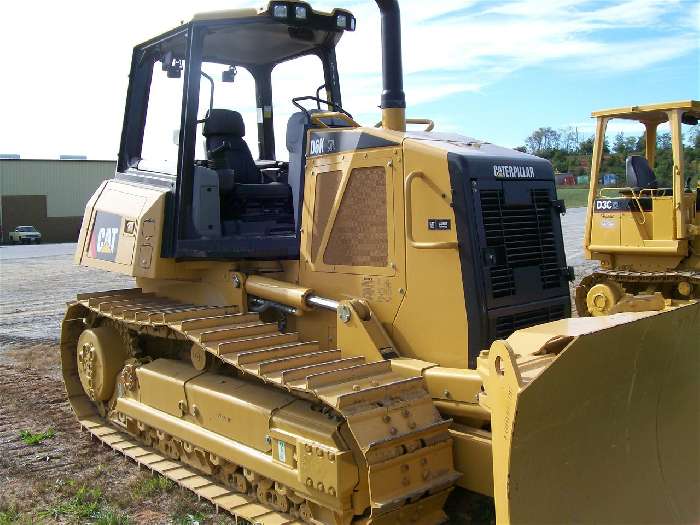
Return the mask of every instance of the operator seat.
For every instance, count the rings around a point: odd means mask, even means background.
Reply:
[[[306,141],[307,131],[310,125],[307,115],[303,112],[298,112],[291,115],[288,121],[286,136],[286,146],[289,153],[288,176],[287,181],[292,190],[292,199],[295,209],[295,220],[299,221],[300,217],[298,212],[300,191],[304,181],[304,176]]]
[[[654,173],[650,167],[646,158],[639,155],[632,155],[627,157],[626,162],[626,178],[628,186],[636,190],[647,189],[658,189],[658,182]]]
[[[311,109],[308,113],[301,111],[292,114],[288,120],[286,136],[286,144],[289,154],[288,177],[288,184],[291,186],[296,218],[300,221],[299,206],[299,196],[304,183],[304,174],[306,155],[307,132],[312,125],[309,118],[309,114],[319,113],[323,111]],[[331,128],[338,128],[349,127],[349,124],[344,120],[335,118],[321,119],[325,124]]]
[[[261,182],[261,177],[248,146],[244,140],[245,132],[245,126],[241,113],[225,109],[212,109],[204,122],[203,134],[206,139],[207,158],[213,164],[213,168],[219,172],[221,181],[221,190],[228,191],[234,184],[256,184]]]

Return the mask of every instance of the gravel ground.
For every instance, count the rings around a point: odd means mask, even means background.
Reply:
[[[598,261],[594,261],[586,260],[584,256],[583,243],[583,239],[585,231],[585,226],[586,208],[574,208],[569,210],[562,218],[562,228],[568,265],[573,266],[575,270],[576,278],[574,284],[578,284],[583,277],[589,274],[599,266]]]
[[[234,523],[227,516],[216,516],[212,507],[166,483],[158,483],[128,460],[111,452],[81,433],[69,410],[61,382],[58,349],[58,338],[66,301],[78,293],[129,287],[135,285],[132,278],[75,266],[72,259],[76,244],[0,247],[0,484],[0,523],[20,522],[79,523]],[[577,282],[597,264],[584,260],[581,242],[583,236],[585,208],[570,209],[562,219],[568,263],[576,268]],[[494,523],[492,500],[457,490],[448,504],[454,523]],[[41,432],[52,428],[56,435],[34,446],[26,445],[19,436],[21,431]]]
[[[14,338],[25,342],[29,340],[45,341],[57,341],[60,333],[60,324],[64,314],[66,302],[81,292],[85,292],[134,287],[134,280],[129,277],[77,266],[73,264],[73,254],[77,244],[48,244],[44,245],[0,246],[0,287],[1,291],[0,312],[0,343],[10,342]]]

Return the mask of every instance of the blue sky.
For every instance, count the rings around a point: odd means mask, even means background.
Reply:
[[[411,8],[423,3],[403,0],[404,24],[404,56],[409,112],[414,116],[430,116],[443,129],[461,132],[508,146],[519,146],[531,131],[539,126],[576,127],[584,134],[593,132],[590,111],[604,108],[700,97],[700,3],[687,1],[663,1],[631,0],[620,2],[553,0],[430,2],[438,14]],[[410,105],[415,89],[423,101]],[[436,85],[446,93],[429,97]]]
[[[700,2],[679,0],[626,0],[616,1],[552,0],[401,0],[405,80],[409,116],[433,118],[439,131],[457,132],[507,146],[517,147],[532,130],[540,126],[577,127],[585,135],[592,131],[591,111],[604,108],[700,97]],[[4,7],[4,30],[0,33],[5,75],[0,86],[0,119],[13,125],[0,126],[0,153],[19,153],[24,157],[56,158],[61,153],[85,154],[92,158],[114,158],[118,147],[130,56],[133,45],[190,18],[193,12],[259,5],[261,1],[211,0],[126,0],[109,4],[90,0],[55,1],[39,0],[32,2],[13,2]],[[340,6],[350,8],[358,18],[358,31],[344,36],[338,48],[344,104],[362,123],[371,125],[378,120],[381,67],[378,12],[373,0],[324,0],[311,5],[324,9]],[[37,135],[37,122],[41,122],[42,132]]]
[[[643,70],[625,73],[553,71],[545,65],[519,70],[477,92],[465,92],[416,106],[413,110],[416,114],[431,115],[444,126],[453,130],[509,146],[521,145],[533,129],[548,126],[558,128],[575,127],[585,136],[593,134],[594,121],[589,116],[592,110],[700,97],[698,90],[698,66],[686,57],[668,61]],[[628,129],[629,124],[617,121],[610,124],[610,130],[636,134],[634,129]]]

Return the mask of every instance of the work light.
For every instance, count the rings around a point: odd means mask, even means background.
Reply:
[[[287,6],[282,4],[278,4],[273,6],[273,17],[278,18],[287,18],[288,10]]]
[[[307,7],[305,6],[296,6],[295,11],[295,16],[297,19],[304,20],[307,18]]]

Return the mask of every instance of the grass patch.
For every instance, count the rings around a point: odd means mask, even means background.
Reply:
[[[102,509],[102,492],[98,489],[89,489],[82,485],[72,497],[60,500],[44,511],[40,513],[40,517],[57,519],[61,517],[79,519],[96,518],[99,513]]]
[[[19,435],[23,442],[28,445],[35,445],[40,443],[47,439],[53,438],[56,434],[52,427],[43,432],[35,433],[28,430],[22,430]]]
[[[173,525],[200,525],[205,522],[206,516],[200,512],[196,512],[183,515],[177,515],[173,516]]]
[[[588,192],[588,187],[557,187],[557,197],[564,200],[567,208],[585,207],[587,206]]]
[[[130,525],[131,522],[126,514],[115,509],[105,502],[102,491],[96,488],[91,489],[83,485],[71,496],[66,497],[57,501],[48,508],[38,513],[40,519],[50,519],[61,521],[78,522],[82,523],[88,521],[96,525]],[[75,486],[70,481],[67,486]]]
[[[144,499],[155,495],[167,493],[173,490],[176,486],[174,482],[160,475],[154,475],[154,476],[139,480],[135,485],[132,491],[132,496],[136,499]]]
[[[94,523],[96,525],[130,525],[131,521],[126,514],[119,512],[113,509],[104,509],[99,512]]]
[[[168,522],[173,525],[193,525],[197,524],[204,525],[253,525],[253,524],[240,518],[236,521],[234,517],[225,512],[217,513],[214,507],[209,502],[199,501],[195,495],[188,491],[185,491],[179,494],[177,498],[173,498],[172,506],[169,510],[170,516]]]
[[[15,508],[10,508],[5,510],[0,511],[0,525],[9,525],[14,524],[20,521],[21,515]]]

